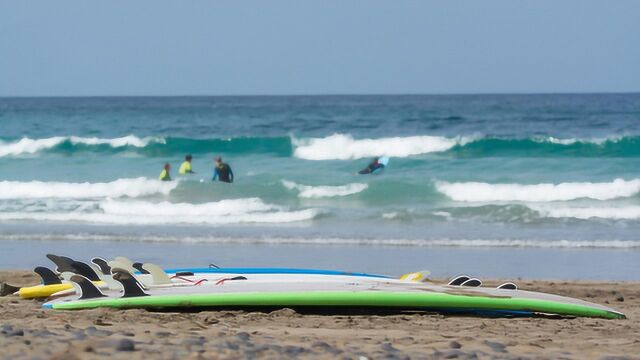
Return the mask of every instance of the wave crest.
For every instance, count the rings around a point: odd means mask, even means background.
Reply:
[[[306,160],[340,160],[355,159],[378,156],[405,157],[429,153],[446,151],[457,145],[463,145],[470,140],[466,138],[449,138],[437,136],[425,136],[393,137],[373,139],[355,139],[349,134],[335,134],[324,138],[291,139],[294,146],[294,156]]]
[[[75,136],[60,136],[41,139],[33,139],[26,137],[14,142],[4,142],[0,141],[0,157],[9,156],[14,156],[24,154],[32,154],[36,153],[59,146],[66,142],[72,145],[88,145],[92,146],[99,145],[107,145],[113,148],[129,146],[141,148],[146,146],[152,142],[162,143],[165,139],[150,137],[141,138],[132,135],[110,139],[92,137],[88,138]]]
[[[112,139],[95,137],[61,136],[39,139],[26,138],[0,141],[0,157],[60,151],[68,152],[81,151],[135,151],[145,156],[153,157],[182,155],[186,153],[209,153],[215,148],[217,152],[240,154],[266,153],[286,157],[292,156],[307,160],[346,160],[385,155],[401,158],[436,152],[445,153],[452,156],[478,158],[490,156],[511,157],[569,156],[574,157],[640,157],[640,136],[614,136],[590,139],[545,137],[511,138],[472,136],[439,136],[423,135],[403,137],[389,137],[362,139],[355,139],[349,134],[334,134],[329,136],[318,138],[300,138],[284,136],[268,137],[242,137],[223,138],[139,137],[132,135]]]
[[[468,202],[506,202],[511,201],[534,202],[568,201],[583,198],[588,198],[598,200],[608,200],[632,196],[640,192],[640,179],[626,181],[622,179],[616,179],[611,182],[600,183],[584,182],[572,182],[556,184],[549,184],[545,183],[532,185],[512,184],[493,184],[478,182],[464,182],[452,183],[441,181],[435,182],[436,190],[455,201]]]
[[[368,185],[363,183],[354,183],[336,186],[311,186],[298,184],[292,181],[282,180],[283,185],[288,189],[292,190],[296,190],[299,192],[298,196],[302,198],[317,198],[338,197],[347,196],[359,193],[368,188]]]
[[[0,181],[0,199],[23,199],[46,198],[92,198],[109,197],[114,198],[127,196],[130,197],[137,197],[155,194],[167,194],[177,187],[178,182],[162,182],[158,180],[154,180],[141,177],[142,178],[124,179],[119,179],[111,182],[99,183],[83,183],[51,182],[31,181],[27,182],[9,181]]]

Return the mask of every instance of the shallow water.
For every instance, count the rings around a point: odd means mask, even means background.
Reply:
[[[138,240],[226,244],[394,245],[433,249],[439,247],[537,249],[621,249],[640,256],[640,203],[640,94],[586,95],[377,96],[109,98],[0,98],[0,238],[14,242],[43,239]],[[237,178],[234,184],[210,183],[214,155],[221,155],[232,167]],[[390,155],[389,167],[375,175],[356,175],[373,156]],[[193,153],[195,175],[181,177],[176,172],[186,153]],[[156,180],[164,162],[172,163],[174,182],[164,184]]]

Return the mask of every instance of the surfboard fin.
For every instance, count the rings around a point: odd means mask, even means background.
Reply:
[[[129,263],[118,260],[110,260],[112,261],[108,261],[108,266],[110,266],[112,270],[114,268],[118,268],[123,269],[131,273],[135,273],[137,270],[131,265]]]
[[[472,278],[462,283],[460,286],[473,287],[479,287],[483,284],[482,283],[479,279],[475,278]]]
[[[165,285],[173,283],[170,278],[166,273],[160,266],[150,263],[146,263],[140,266],[146,273],[151,275],[153,285]]]
[[[4,282],[0,282],[0,296],[4,296],[11,295],[19,291],[20,287],[15,286],[8,284]]]
[[[465,275],[460,275],[450,280],[448,284],[446,285],[455,286],[459,286],[466,281],[470,279],[470,277]]]
[[[101,272],[105,275],[111,276],[111,267],[110,267],[105,259],[99,257],[95,257],[91,259],[92,263],[99,267]]]
[[[93,283],[92,281],[81,275],[75,274],[70,277],[70,281],[76,284],[80,289],[80,295],[79,299],[81,300],[98,298],[102,297],[106,297]]]
[[[518,290],[518,288],[516,284],[511,282],[507,282],[502,284],[497,287],[498,289],[513,290]]]
[[[71,265],[74,270],[73,272],[74,272],[87,278],[92,281],[99,281],[100,279],[96,272],[95,272],[93,268],[87,264],[83,262],[77,261],[73,261]]]
[[[143,287],[136,279],[131,273],[124,269],[120,268],[112,268],[113,278],[122,284],[124,291],[122,298],[134,297],[149,296],[144,291]]]
[[[57,274],[56,274],[51,270],[48,268],[39,266],[34,269],[34,272],[39,275],[42,280],[42,284],[44,285],[48,285],[61,284],[61,281]]]
[[[114,258],[114,262],[115,261],[126,264],[129,267],[133,267],[133,260],[132,262],[129,258],[122,256],[118,256]]]
[[[134,262],[132,266],[142,274],[149,274],[149,272],[143,268],[143,264],[139,262]]]
[[[56,266],[56,270],[58,273],[67,272],[73,272],[74,270],[72,266],[72,264],[74,260],[70,258],[62,256],[58,256],[53,254],[47,254],[46,257],[53,262]]]

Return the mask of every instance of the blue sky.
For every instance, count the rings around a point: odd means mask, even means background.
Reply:
[[[538,0],[516,1],[350,1],[346,0],[194,1],[64,1],[33,0],[0,2],[0,96],[77,95],[187,95],[276,94],[467,93],[616,92],[640,91],[640,1],[556,1]]]

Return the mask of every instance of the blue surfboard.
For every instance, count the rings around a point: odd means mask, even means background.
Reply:
[[[389,278],[388,276],[355,272],[351,272],[328,270],[307,269],[289,268],[176,268],[164,270],[168,273],[188,272],[195,273],[221,273],[244,274],[298,274],[321,275],[332,275],[355,276],[378,278]]]

